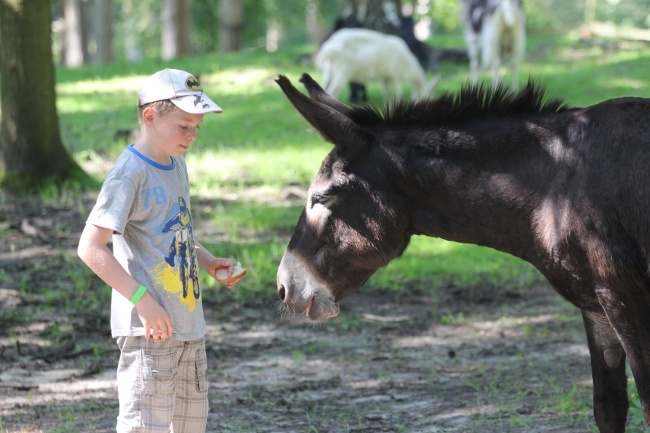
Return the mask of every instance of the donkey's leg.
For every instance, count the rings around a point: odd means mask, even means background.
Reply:
[[[597,287],[596,292],[599,300],[626,353],[636,384],[645,421],[650,426],[650,314],[650,301],[647,296],[646,288],[641,284],[640,290],[635,290],[636,286],[632,284],[626,287],[628,296],[622,296],[618,293],[608,288],[602,287]]]
[[[593,396],[594,414],[597,425],[601,433],[615,433],[624,432],[628,408],[627,387],[627,379],[625,373],[625,354],[622,346],[614,330],[604,314],[598,314],[582,311],[590,354],[593,384]]]

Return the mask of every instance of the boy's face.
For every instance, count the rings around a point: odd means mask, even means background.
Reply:
[[[147,108],[142,114],[147,126],[150,130],[152,140],[151,144],[155,146],[155,151],[165,155],[176,157],[182,157],[196,139],[199,126],[203,120],[205,114],[193,114],[177,109],[163,115],[158,114],[151,108]]]

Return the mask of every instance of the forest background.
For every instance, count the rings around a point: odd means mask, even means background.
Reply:
[[[199,74],[206,91],[224,108],[224,113],[205,120],[197,144],[187,156],[199,239],[214,253],[239,260],[251,271],[234,292],[227,291],[203,273],[201,279],[210,333],[211,431],[238,432],[381,432],[494,432],[593,431],[589,361],[579,313],[555,294],[529,264],[489,249],[415,237],[404,256],[378,272],[361,291],[342,302],[340,318],[313,327],[277,315],[274,273],[304,203],[307,186],[330,147],[309,129],[272,80],[282,72],[295,82],[303,71],[319,79],[310,58],[350,1],[338,0],[0,0],[0,55],[2,91],[0,167],[17,168],[12,158],[19,154],[26,163],[59,164],[65,151],[89,178],[36,182],[20,194],[5,186],[0,195],[0,432],[112,431],[116,409],[115,374],[116,348],[107,331],[110,289],[85,268],[74,253],[79,234],[105,173],[137,129],[134,95],[143,79],[160,68],[177,67]],[[521,78],[533,77],[546,86],[549,97],[563,97],[571,105],[586,105],[622,95],[650,97],[650,0],[526,0],[528,45]],[[400,6],[418,20],[417,33],[430,47],[464,52],[459,0],[400,1]],[[466,60],[439,63],[440,83],[435,92],[455,91],[469,78]],[[14,10],[42,14],[38,26],[10,25]],[[45,47],[13,57],[40,30],[47,30]],[[629,425],[643,432],[643,420],[632,410]],[[382,104],[378,86],[369,86],[371,104]],[[49,153],[53,136],[60,137],[61,151]],[[40,112],[50,97],[55,117]],[[48,173],[40,166],[20,179]],[[56,125],[55,135],[33,136]],[[23,61],[31,64],[25,70],[11,68]],[[16,129],[25,136],[12,142]]]

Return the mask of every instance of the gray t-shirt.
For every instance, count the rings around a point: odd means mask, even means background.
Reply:
[[[130,145],[119,157],[105,180],[95,206],[88,217],[87,223],[113,230],[113,254],[128,273],[141,284],[145,285],[149,292],[171,317],[174,330],[173,339],[186,341],[203,337],[206,333],[199,282],[199,271],[194,242],[187,169],[183,158],[172,158],[170,165],[161,165],[141,154]],[[111,327],[113,337],[144,335],[144,328],[132,302],[113,289],[111,308]]]

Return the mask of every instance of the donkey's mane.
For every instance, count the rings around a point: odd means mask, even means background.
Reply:
[[[360,125],[377,124],[383,124],[389,126],[430,126],[456,124],[482,118],[502,116],[515,117],[556,113],[572,109],[562,99],[556,98],[544,100],[544,87],[533,81],[528,81],[527,86],[518,91],[510,91],[505,85],[500,85],[495,88],[466,84],[457,92],[447,92],[435,98],[430,98],[412,102],[402,100],[380,107],[367,106],[355,107],[351,110],[350,117]]]

